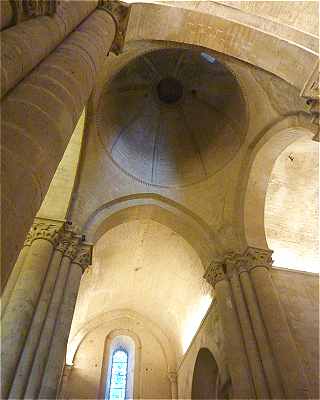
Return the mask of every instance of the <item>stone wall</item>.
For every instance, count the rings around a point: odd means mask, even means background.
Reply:
[[[166,399],[171,398],[171,390],[168,372],[167,362],[161,345],[145,326],[140,322],[127,318],[123,318],[105,323],[88,333],[83,340],[80,345],[75,356],[74,363],[68,382],[63,390],[65,395],[64,398],[73,399],[93,399],[97,398],[100,390],[100,382],[102,373],[105,342],[109,333],[115,330],[125,330],[130,333],[131,332],[138,337],[141,343],[140,367],[137,358],[135,368],[139,368],[140,372],[140,391],[134,386],[135,398],[152,399]],[[138,351],[136,348],[136,355]]]
[[[209,310],[191,344],[178,368],[178,388],[179,398],[184,399],[190,399],[191,397],[193,376],[194,368],[198,353],[201,348],[207,348],[212,354],[218,364],[221,384],[221,388],[228,381],[228,377],[226,369],[226,363],[223,345],[223,335],[221,323],[217,310],[216,303],[213,303]]]
[[[292,334],[296,344],[310,387],[311,398],[315,399],[319,399],[319,316],[319,275],[310,273],[296,272],[291,270],[279,269],[273,269],[273,279],[279,292],[281,302],[284,308]]]

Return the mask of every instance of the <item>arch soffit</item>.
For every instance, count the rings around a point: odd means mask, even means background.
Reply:
[[[264,220],[264,209],[269,180],[275,163],[280,154],[293,142],[302,137],[309,137],[311,141],[317,132],[317,127],[311,123],[311,119],[300,114],[287,116],[259,134],[254,142],[249,145],[247,155],[244,159],[238,185],[238,192],[241,195],[236,199],[234,219],[234,225],[238,230],[241,246],[243,249],[249,246],[268,249],[265,231]]]
[[[301,90],[308,78],[313,67],[319,58],[317,53],[291,42],[246,25],[214,15],[202,13],[192,10],[175,7],[163,4],[140,3],[132,5],[126,37],[126,42],[141,40],[168,41],[204,47],[231,56],[267,71],[283,79],[290,84]]]
[[[176,357],[174,349],[170,340],[162,330],[152,321],[136,312],[129,310],[114,310],[112,311],[100,314],[84,324],[71,339],[68,343],[66,358],[66,364],[72,365],[76,354],[81,344],[88,334],[97,329],[104,324],[108,325],[108,323],[125,318],[137,321],[142,322],[147,329],[153,336],[160,346],[167,364],[168,372],[176,371]],[[141,348],[141,342],[139,336],[133,331],[125,329],[111,329],[106,332],[106,339],[110,338],[115,332],[127,332],[125,334],[132,337],[136,344]]]
[[[206,223],[196,215],[179,204],[173,201],[156,194],[143,194],[141,195],[130,195],[105,204],[98,208],[88,219],[83,229],[89,242],[96,243],[106,232],[119,225],[126,222],[141,219],[149,219],[168,227],[186,240],[194,249],[197,253],[205,270],[213,258],[222,253],[222,247],[216,235]]]

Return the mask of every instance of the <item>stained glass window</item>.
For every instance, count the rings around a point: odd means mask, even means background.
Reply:
[[[126,351],[121,349],[117,349],[113,354],[112,359],[110,386],[109,395],[108,400],[125,400],[126,396],[127,377],[128,369],[128,355]]]

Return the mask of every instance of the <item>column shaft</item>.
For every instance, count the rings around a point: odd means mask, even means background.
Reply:
[[[34,356],[35,355],[42,329],[46,318],[49,305],[56,281],[62,257],[62,252],[59,250],[55,250],[45,280],[40,297],[32,322],[24,348],[19,361],[18,367],[16,371],[14,380],[10,391],[9,398],[16,399],[22,397],[27,383]]]
[[[23,268],[21,272],[12,295],[2,322],[2,343],[1,355],[2,367],[1,371],[2,377],[2,395],[4,399],[8,396],[20,355],[26,340],[43,283],[53,250],[53,244],[47,240],[42,239],[38,239],[33,242]]]
[[[284,398],[284,394],[281,383],[279,379],[279,372],[272,353],[267,335],[257,302],[257,299],[253,289],[249,274],[246,270],[240,273],[240,279],[252,323],[253,328],[261,357],[261,361],[263,366],[268,383],[268,386],[271,394],[271,398],[276,399]]]
[[[238,273],[238,271],[234,271],[230,280],[235,300],[236,307],[238,311],[240,323],[244,339],[245,346],[248,357],[250,367],[255,389],[257,398],[262,399],[266,399],[270,397],[266,381],[259,354],[255,337],[252,328],[248,312],[243,295]]]
[[[72,371],[73,366],[65,364],[63,368],[62,378],[61,379],[59,391],[57,398],[59,399],[63,399],[68,398],[67,395],[67,388],[70,375]]]
[[[17,260],[3,291],[3,293],[1,297],[1,318],[3,318],[7,306],[10,300],[13,291],[21,272],[24,263],[28,253],[30,246],[30,244],[26,245],[24,245],[19,255]]]
[[[252,379],[251,379],[249,366],[247,357],[245,353],[243,339],[241,334],[241,330],[237,314],[235,309],[229,282],[224,279],[216,283],[215,287],[215,291],[219,313],[221,318],[225,336],[225,346],[229,369],[235,398],[253,398],[255,397]]]
[[[296,347],[293,339],[280,301],[269,272],[267,268],[263,266],[257,266],[250,272],[257,296],[259,304],[268,334],[271,339],[271,345],[273,353],[279,367],[280,374],[286,397],[292,399],[300,399],[309,398],[308,393],[308,388],[306,379]]]
[[[1,35],[2,62],[1,69],[1,75],[2,75],[0,92],[2,97],[22,79],[57,46],[63,41],[65,37],[77,27],[79,23],[91,13],[97,6],[99,0],[73,0],[72,2],[64,1],[57,3],[57,9],[54,15],[50,17],[46,16],[40,16],[28,20],[5,30]],[[5,1],[3,6],[5,12],[4,18],[7,22],[12,16],[12,9]]]
[[[11,25],[13,18],[13,11],[12,6],[10,0],[2,0],[0,3],[0,30],[2,30]]]
[[[43,376],[39,396],[40,399],[55,399],[56,397],[59,381],[65,361],[67,343],[70,330],[79,287],[82,274],[82,269],[80,265],[72,263],[70,267],[65,294],[62,302],[54,332],[50,350]]]
[[[71,261],[69,257],[65,256],[62,259],[56,284],[49,308],[44,326],[42,330],[38,346],[34,355],[33,362],[27,385],[25,392],[25,398],[37,398],[40,389],[41,381],[50,349],[53,334],[59,310],[63,298],[63,294],[66,290],[67,279]]]
[[[52,53],[7,95],[2,102],[2,133],[1,138],[2,154],[2,179],[3,251],[4,257],[1,280],[6,281],[27,233],[39,208],[72,134],[74,128],[94,86],[96,77],[104,62],[115,37],[116,27],[114,19],[105,10],[96,10]]]

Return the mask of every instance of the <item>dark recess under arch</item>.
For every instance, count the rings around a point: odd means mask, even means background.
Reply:
[[[211,352],[206,348],[200,348],[195,364],[193,375],[192,390],[192,399],[216,399],[216,388],[218,373],[218,366]]]

